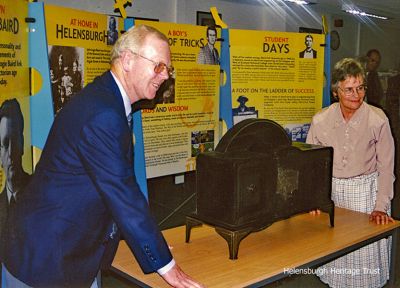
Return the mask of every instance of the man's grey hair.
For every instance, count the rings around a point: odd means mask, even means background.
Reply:
[[[138,53],[144,42],[147,37],[151,35],[155,36],[158,39],[164,41],[168,44],[168,38],[162,33],[158,30],[152,27],[145,25],[139,25],[131,28],[120,36],[117,41],[114,45],[111,52],[111,64],[115,63],[115,60],[119,58],[123,52],[128,50],[132,52]]]

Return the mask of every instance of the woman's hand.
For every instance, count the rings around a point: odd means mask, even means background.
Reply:
[[[379,211],[374,210],[370,215],[369,220],[376,223],[377,224],[387,224],[390,222],[394,222],[394,219],[386,214],[385,212]]]
[[[313,210],[309,212],[309,214],[314,216],[322,214],[320,213],[322,212],[318,209],[314,210]]]

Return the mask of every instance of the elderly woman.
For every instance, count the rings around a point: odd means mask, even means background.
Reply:
[[[367,88],[365,82],[365,73],[360,63],[353,59],[347,58],[336,63],[332,76],[332,91],[334,96],[338,98],[338,102],[325,108],[314,116],[307,138],[307,143],[334,147],[332,190],[332,199],[336,206],[356,211],[370,214],[370,220],[378,224],[386,224],[394,220],[390,217],[390,202],[393,196],[394,143],[388,120],[383,111],[364,102],[365,93]],[[382,287],[387,282],[389,275],[390,239],[383,239],[337,259],[318,269],[320,279],[331,287]]]

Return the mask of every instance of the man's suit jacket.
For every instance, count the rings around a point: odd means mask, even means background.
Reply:
[[[299,55],[300,58],[304,58],[304,53],[305,55],[306,50],[304,50],[300,52]],[[317,51],[313,49],[312,50],[313,54],[313,58],[317,58]]]
[[[0,287],[2,287],[2,269],[1,264],[3,260],[1,259],[3,258],[2,254],[4,243],[5,227],[8,211],[8,201],[6,193],[4,188],[4,190],[0,195]]]
[[[3,190],[0,195],[0,262],[2,262],[4,246],[5,239],[5,235],[7,234],[6,226],[9,210],[9,203],[7,195],[7,190],[4,186]],[[31,177],[29,174],[24,171],[22,171],[21,175],[18,179],[19,184],[21,188],[22,189],[28,184]],[[21,191],[17,193],[17,199],[21,196],[24,191],[24,190],[21,190]],[[0,269],[1,271],[1,266]]]
[[[0,195],[0,287],[2,287],[2,269],[1,264],[3,261],[3,252],[5,248],[5,240],[6,240],[5,236],[7,233],[7,229],[6,225],[9,212],[9,203],[7,195],[7,191],[6,187],[4,187],[2,192]],[[24,171],[23,170],[21,176],[18,180],[21,187],[25,187],[29,181],[30,177],[30,175]],[[21,191],[17,193],[17,197],[18,199],[22,192],[23,194],[23,189]]]
[[[145,273],[153,272],[169,263],[172,259],[169,249],[157,225],[150,215],[148,205],[137,184],[133,170],[133,147],[131,130],[128,125],[122,98],[117,85],[110,72],[106,72],[78,93],[61,111],[56,117],[35,172],[24,194],[19,200],[14,215],[10,218],[9,231],[6,244],[5,263],[8,270],[20,280],[34,287],[89,287],[99,269],[109,267],[115,254],[119,239],[119,233],[114,233],[114,220]]]
[[[400,128],[399,118],[400,108],[400,74],[397,75],[392,77],[388,79],[388,85],[386,95],[386,109],[389,115],[388,114],[390,121],[391,119],[391,127],[396,130],[396,135],[400,134],[399,133],[398,129]]]
[[[384,94],[382,86],[379,77],[378,72],[374,71],[372,71],[367,73],[367,88],[365,96],[367,103],[378,107],[382,108],[381,101],[383,98]]]
[[[4,239],[5,232],[5,228],[8,212],[8,202],[6,189],[4,188],[1,194],[0,195],[0,262],[2,262],[2,254],[4,243],[5,237]]]
[[[397,75],[392,77],[388,78],[388,83],[386,95],[387,100],[387,105],[394,106],[396,106],[398,112],[399,107],[400,97],[400,74]]]
[[[213,47],[212,51],[207,43],[204,47],[200,48],[197,61],[198,64],[207,64],[218,65],[219,63],[219,54],[217,49]]]

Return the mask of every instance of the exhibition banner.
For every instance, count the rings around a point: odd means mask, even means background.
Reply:
[[[47,34],[51,84],[55,114],[86,84],[91,82],[95,77],[100,75],[110,68],[110,53],[112,46],[118,38],[120,31],[123,26],[122,19],[115,16],[110,16],[73,9],[49,5],[45,5],[46,36]]]
[[[2,103],[5,99],[29,96],[29,74],[28,51],[28,26],[24,19],[28,16],[28,1],[24,0],[17,0],[13,1],[5,0],[0,0],[0,99]]]
[[[12,193],[20,191],[27,182],[32,170],[31,135],[30,130],[30,112],[29,97],[30,93],[28,48],[28,25],[25,20],[28,16],[28,1],[24,0],[17,0],[13,1],[5,0],[0,0],[0,108],[2,116],[0,121],[1,163],[0,178],[1,188],[0,193],[5,193],[6,187]],[[2,199],[7,199],[4,197],[0,197]],[[4,202],[0,201],[2,206]]]
[[[168,37],[172,56],[172,63],[175,69],[174,77],[172,77],[164,83],[157,93],[155,109],[146,109],[142,111],[143,127],[147,178],[180,173],[195,170],[196,166],[196,156],[205,151],[213,151],[217,143],[219,112],[219,83],[220,75],[219,58],[220,44],[217,40],[220,31],[207,31],[207,27],[184,24],[166,23],[151,21],[136,20],[135,25],[144,24],[157,28]]]
[[[324,35],[283,32],[240,30],[230,29],[230,43],[232,94],[232,112],[234,124],[246,118],[265,118],[275,121],[283,126],[293,141],[305,141],[309,126],[312,117],[322,106],[324,75]]]

